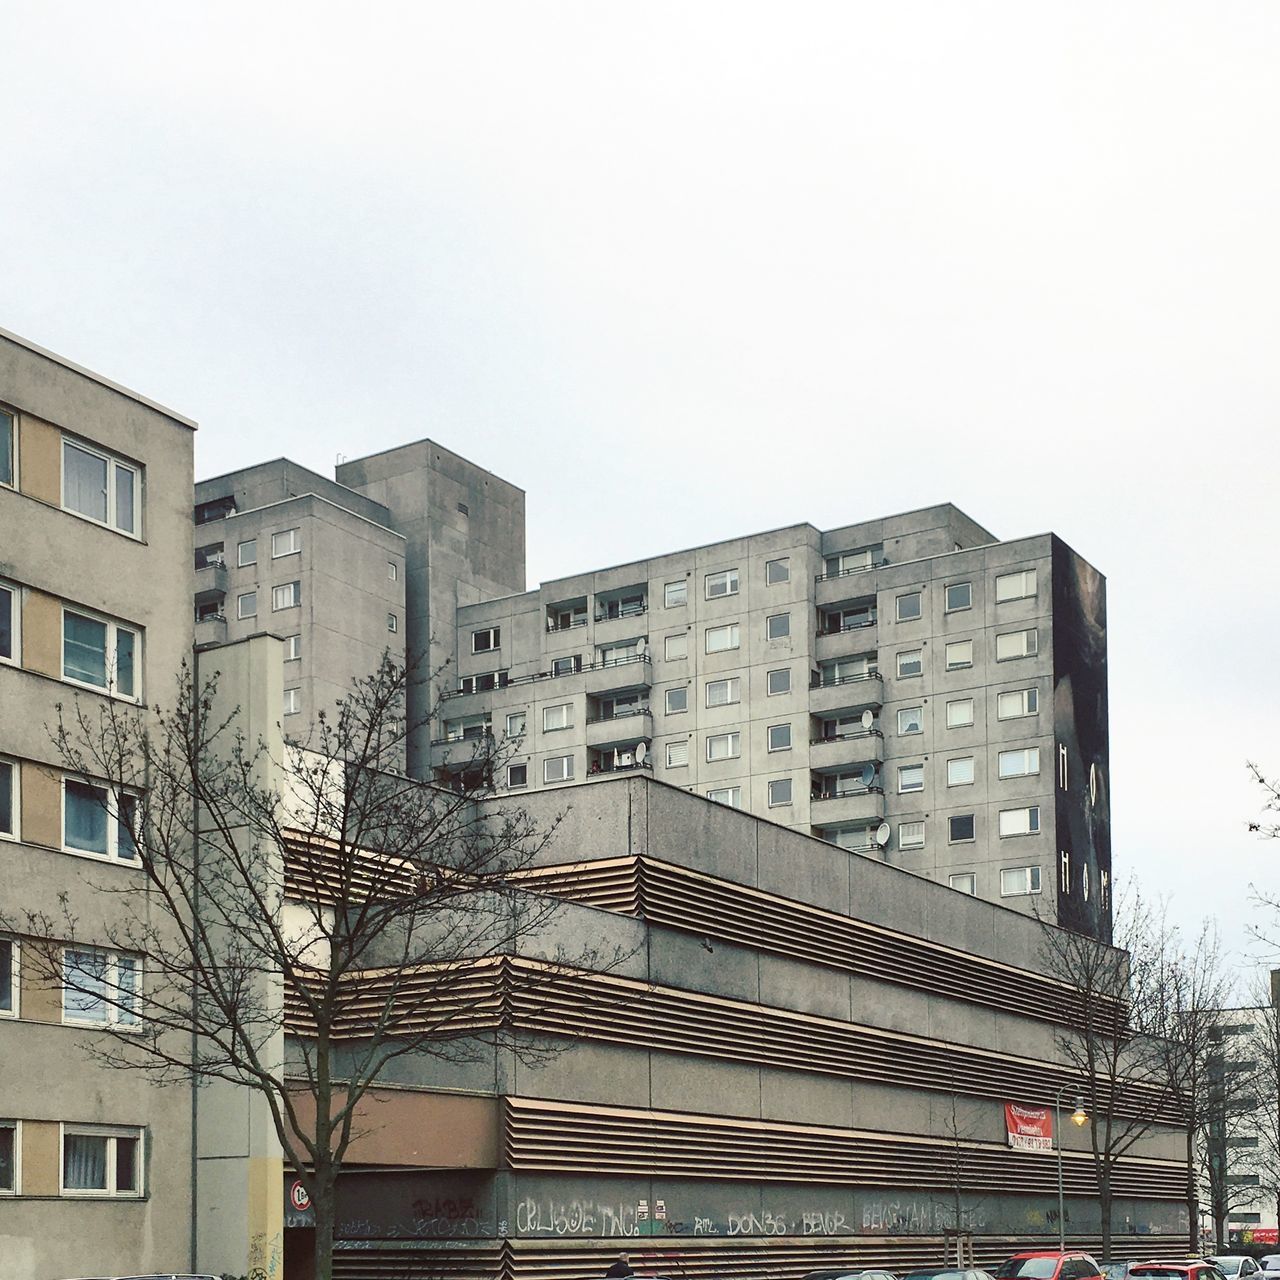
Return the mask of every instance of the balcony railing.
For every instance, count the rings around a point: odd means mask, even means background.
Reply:
[[[818,737],[810,739],[810,745],[814,746],[826,743],[842,742],[852,740],[867,738],[883,738],[883,732],[877,728],[871,728]]]
[[[651,715],[651,708],[646,704],[645,706],[628,707],[620,709],[608,714],[601,713],[593,715],[589,714],[585,720],[588,725],[626,719],[631,717]]]
[[[826,791],[819,789],[811,790],[811,801],[817,801],[852,798],[872,794],[883,794],[883,787],[877,784],[873,784],[840,791]]]
[[[816,689],[834,687],[842,685],[873,680],[882,681],[883,677],[879,671],[872,671],[864,673],[857,673],[844,676],[825,678],[820,674],[811,677],[810,689]]]
[[[825,572],[815,576],[815,583],[847,577],[871,571],[888,564],[887,558],[865,565],[852,567],[834,572]]]
[[[866,619],[859,621],[844,622],[837,625],[828,625],[818,631],[818,636],[829,636],[876,626],[879,617],[873,615]]]
[[[588,777],[640,769],[652,771],[653,767],[651,758],[647,756],[643,761],[634,761],[615,764],[611,761],[596,761],[591,764],[588,771]]]
[[[473,694],[479,692],[494,692],[498,689],[529,684],[545,680],[568,677],[579,673],[620,667],[638,663],[650,663],[650,656],[647,652],[629,654],[615,658],[605,659],[592,663],[585,663],[571,671],[566,671],[558,673],[547,671],[509,678],[496,688],[480,690],[454,690],[446,691],[440,695],[442,701]]]
[[[595,621],[598,623],[641,616],[647,613],[647,603],[636,605],[626,606],[613,613],[603,611],[595,613]]]
[[[567,621],[560,622],[554,619],[548,619],[546,628],[548,633],[560,632],[586,626],[589,620],[585,614],[581,616],[576,616]]]

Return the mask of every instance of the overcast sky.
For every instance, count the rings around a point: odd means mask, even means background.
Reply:
[[[1245,833],[1258,804],[1245,759],[1280,772],[1277,478],[1280,382],[1280,5],[1258,2],[747,4],[113,4],[7,1],[0,10],[0,323],[198,419],[197,476],[285,454],[316,469],[427,434],[527,490],[529,582],[788,523],[830,527],[949,499],[1005,539],[1053,529],[1109,577],[1114,853],[1118,873],[1133,871],[1189,925],[1215,912],[1233,948],[1245,950],[1250,883],[1280,889],[1280,849]]]

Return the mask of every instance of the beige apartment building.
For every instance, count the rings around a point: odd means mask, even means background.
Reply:
[[[12,334],[0,332],[0,910],[11,925],[29,911],[77,917],[78,946],[66,949],[61,962],[120,985],[145,980],[142,957],[91,945],[105,934],[119,905],[113,894],[141,876],[127,831],[114,818],[134,801],[105,779],[69,775],[50,736],[60,705],[95,717],[109,698],[128,706],[171,698],[178,668],[190,652],[192,422]],[[141,1075],[96,1066],[85,1052],[104,1022],[130,1016],[86,995],[70,996],[36,980],[19,930],[0,937],[0,1271],[9,1280],[187,1267],[190,1256],[191,1093],[184,1087],[154,1088]]]

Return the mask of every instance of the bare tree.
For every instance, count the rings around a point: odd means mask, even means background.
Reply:
[[[1254,1063],[1253,1081],[1257,1104],[1250,1117],[1251,1132],[1258,1142],[1254,1167],[1259,1179],[1259,1195],[1267,1197],[1280,1215],[1280,969],[1274,969],[1256,988],[1256,1016],[1249,1042],[1249,1055]]]
[[[172,710],[146,712],[115,701],[59,711],[56,741],[65,769],[88,779],[109,779],[101,800],[139,874],[125,887],[112,880],[112,923],[96,931],[75,917],[65,897],[60,915],[30,913],[4,923],[27,938],[27,962],[67,999],[110,1010],[93,1053],[107,1066],[144,1071],[157,1080],[231,1085],[254,1091],[265,1101],[287,1161],[309,1193],[315,1212],[315,1276],[330,1280],[337,1181],[353,1139],[360,1136],[361,1103],[396,1060],[411,1056],[463,1059],[492,1052],[497,1042],[536,1052],[508,1021],[511,988],[561,965],[607,968],[611,960],[585,947],[573,957],[555,951],[545,937],[559,904],[522,890],[520,874],[552,836],[516,804],[484,804],[508,747],[487,736],[463,745],[468,758],[455,762],[454,789],[424,784],[395,772],[406,734],[405,695],[413,673],[384,659],[378,671],[355,682],[329,718],[321,715],[304,743],[272,749],[239,733],[236,710],[220,712],[216,677],[199,683],[184,669]],[[541,966],[508,962],[522,946],[538,951]]]
[[[1172,1100],[1162,1059],[1148,1038],[1136,1032],[1129,1009],[1149,1002],[1155,978],[1149,959],[1146,913],[1140,901],[1116,895],[1114,945],[1042,921],[1041,959],[1047,972],[1074,990],[1056,1036],[1059,1052],[1079,1076],[1081,1093],[1087,1112],[1093,1168],[1098,1189],[1104,1255],[1111,1256],[1113,1180],[1116,1165],[1150,1129],[1158,1118],[1166,1117]]]

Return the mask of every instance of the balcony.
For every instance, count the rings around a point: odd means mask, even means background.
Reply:
[[[848,656],[857,652],[876,648],[876,628],[878,619],[874,613],[868,619],[847,621],[832,626],[820,625],[815,641],[815,658],[821,663]]]
[[[632,740],[628,745],[588,751],[588,777],[593,777],[637,770],[645,770],[652,771],[652,760],[648,752],[648,744],[643,740]]]
[[[226,598],[229,582],[229,575],[226,563],[221,557],[209,559],[202,567],[195,571],[195,600],[197,604]]]
[[[433,740],[430,744],[430,759],[433,770],[447,769],[452,773],[465,769],[477,762],[489,760],[495,751],[494,740],[490,734],[469,734],[449,736]]]
[[[849,824],[863,824],[883,819],[885,808],[883,789],[877,783],[870,786],[839,791],[815,788],[811,793],[811,821],[816,826],[831,827]]]
[[[609,639],[627,634],[630,629],[625,625],[628,621],[644,616],[647,612],[647,588],[644,583],[596,594],[594,617],[597,643],[607,643]]]
[[[546,626],[548,633],[567,631],[586,626],[589,619],[587,596],[580,596],[547,605]]]
[[[810,763],[813,768],[825,771],[846,766],[862,765],[869,763],[879,764],[883,758],[883,735],[879,729],[869,729],[821,736],[811,739],[810,746]]]
[[[811,683],[809,704],[813,714],[860,710],[864,708],[877,708],[882,704],[883,690],[882,676],[877,670],[865,673],[826,679],[819,677],[817,681]]]
[[[226,642],[227,634],[227,620],[224,614],[219,612],[197,619],[195,623],[195,643],[197,647],[202,648],[210,646],[220,645]]]
[[[545,671],[507,678],[505,671],[495,687],[481,690],[463,689],[448,690],[441,694],[442,702],[465,698],[469,701],[463,705],[465,709],[486,707],[494,691],[554,680],[565,681],[565,693],[585,692],[591,695],[647,689],[652,685],[652,668],[648,652],[642,652],[582,665],[559,674]],[[456,711],[451,707],[451,715],[464,715],[466,711]]]
[[[649,705],[638,705],[607,714],[588,715],[586,723],[586,740],[589,748],[610,748],[634,743],[640,738],[648,739],[652,733],[652,715]]]

